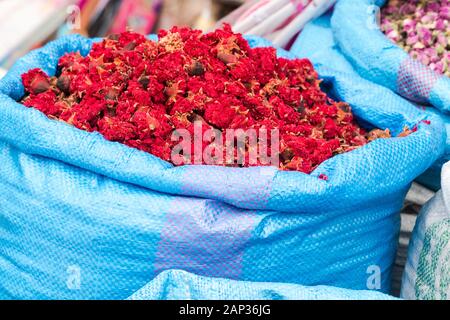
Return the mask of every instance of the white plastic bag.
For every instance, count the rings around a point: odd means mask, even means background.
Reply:
[[[407,299],[436,300],[450,299],[450,161],[443,166],[442,173],[442,189],[423,207],[416,224],[409,247],[407,262],[403,276],[401,297]]]
[[[308,22],[321,15],[334,5],[335,0],[251,0],[222,19],[215,26],[219,27],[224,23],[229,23],[235,32],[252,35],[262,36],[272,41],[274,45],[285,48],[304,26]]]

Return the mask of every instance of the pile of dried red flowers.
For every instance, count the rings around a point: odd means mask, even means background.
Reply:
[[[175,27],[168,31],[160,31],[158,42],[151,41],[139,34],[128,32],[108,37],[101,42],[94,44],[88,56],[84,57],[77,53],[69,53],[59,59],[59,76],[51,78],[38,68],[21,75],[27,95],[22,100],[24,105],[38,109],[51,118],[61,120],[87,131],[98,131],[108,140],[117,141],[150,153],[171,162],[171,151],[175,143],[170,136],[175,129],[186,129],[192,132],[194,121],[201,121],[203,128],[230,129],[278,129],[280,141],[279,157],[281,169],[296,170],[309,173],[321,163],[336,154],[352,150],[380,137],[390,137],[389,131],[375,130],[368,134],[356,124],[348,104],[334,101],[320,90],[318,76],[309,60],[277,58],[275,48],[250,48],[246,40],[239,34],[234,34],[226,24],[223,29],[204,34],[197,30]],[[181,162],[189,165],[193,156],[186,154]],[[232,166],[237,164],[234,160],[230,162],[219,161],[215,164]],[[247,145],[242,152],[249,152]]]

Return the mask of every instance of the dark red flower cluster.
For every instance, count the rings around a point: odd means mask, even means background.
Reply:
[[[169,31],[160,31],[158,42],[150,41],[142,35],[131,32],[111,36],[94,45],[86,58],[77,53],[69,53],[60,58],[58,76],[50,77],[38,69],[33,69],[21,76],[27,94],[22,101],[24,105],[38,109],[51,118],[61,120],[87,131],[98,131],[108,140],[117,141],[150,153],[171,162],[171,150],[177,142],[170,138],[175,129],[185,129],[194,134],[194,121],[201,121],[203,130],[213,128],[223,131],[227,129],[277,129],[279,133],[280,147],[278,151],[280,169],[295,170],[309,173],[321,163],[334,155],[355,149],[378,137],[390,137],[389,133],[380,130],[367,134],[355,122],[349,105],[343,102],[334,102],[319,87],[320,81],[310,61],[306,59],[291,60],[277,57],[274,48],[250,48],[246,40],[239,34],[234,34],[229,26],[204,35],[198,30],[174,27]],[[192,163],[193,154],[183,154],[181,164]],[[218,161],[214,164],[236,166],[234,159],[230,162]],[[246,157],[250,147],[246,145],[241,151]]]

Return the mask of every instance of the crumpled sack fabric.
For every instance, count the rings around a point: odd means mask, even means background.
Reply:
[[[371,66],[367,68],[373,68],[371,72],[375,72],[386,65],[385,79],[381,80],[367,76],[369,73],[356,66],[355,62],[350,58],[348,53],[344,54],[341,44],[343,40],[339,41],[337,34],[344,31],[339,31],[338,22],[342,17],[342,9],[338,10],[342,5],[341,0],[333,13],[326,14],[307,24],[292,46],[290,52],[300,57],[307,57],[314,63],[318,65],[325,65],[329,67],[355,76],[356,77],[361,76],[368,79],[373,82],[389,88],[394,91],[396,90],[393,86],[389,86],[389,80],[396,76],[389,76],[387,72],[392,72],[391,64],[382,62],[379,66]],[[418,182],[436,191],[440,189],[440,183],[441,169],[443,164],[450,160],[450,115],[442,112],[432,106],[424,106],[414,103],[417,107],[422,109],[426,112],[438,115],[445,124],[447,135],[446,149],[444,155],[423,174],[418,178]],[[371,36],[361,37],[360,31],[352,31],[357,35],[357,39],[349,45],[354,45],[357,43],[362,46],[358,50],[361,52],[369,51],[370,46],[376,46],[380,42],[379,38],[382,37],[384,41],[388,42],[390,50],[408,58],[407,54],[400,48],[393,44],[378,30],[371,30],[371,32],[377,32],[377,36]],[[361,6],[365,5],[364,15],[370,13],[375,10],[364,0],[357,4],[354,9],[347,9],[362,11]],[[374,64],[379,62],[379,59],[372,56],[361,57],[360,63]],[[444,93],[450,95],[450,86]],[[349,11],[348,15],[354,15],[353,11]],[[368,43],[361,44],[357,41],[364,41]],[[368,23],[372,23],[370,19],[366,17]],[[340,14],[338,19],[336,15]]]
[[[442,167],[442,188],[422,209],[417,220],[408,249],[408,257],[402,281],[401,296],[406,299],[431,300],[450,300],[450,161]]]
[[[283,283],[251,282],[200,276],[180,270],[168,270],[161,273],[142,288],[127,299],[132,300],[395,300],[396,298],[376,291],[368,290],[355,290],[345,289],[327,286],[314,286],[310,287],[295,284]]]
[[[405,138],[380,139],[354,151],[336,156],[323,163],[311,174],[281,171],[273,167],[236,168],[192,165],[176,167],[152,155],[103,138],[100,134],[86,132],[59,121],[51,120],[37,110],[27,108],[17,102],[24,92],[19,75],[31,68],[39,67],[51,75],[55,74],[58,58],[68,52],[78,51],[87,55],[94,40],[75,35],[52,42],[20,59],[0,82],[0,239],[0,298],[30,299],[126,299],[164,270],[180,269],[200,275],[246,281],[283,282],[312,286],[325,285],[354,289],[366,289],[375,269],[380,279],[376,289],[388,293],[399,232],[399,212],[410,183],[440,157],[445,147],[445,127],[437,116],[423,113],[390,91],[360,78],[317,65],[325,89],[336,98],[350,103],[356,116],[367,126],[389,127],[395,136],[406,126],[418,126],[416,132]],[[252,46],[269,46],[270,42],[250,36],[249,41]],[[292,59],[292,54],[279,49],[279,55]],[[328,175],[328,182],[318,178],[320,174]]]

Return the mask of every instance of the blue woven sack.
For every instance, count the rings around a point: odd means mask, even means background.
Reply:
[[[376,16],[380,8],[388,1],[384,0],[340,0],[336,5],[331,24],[333,34],[339,49],[355,69],[361,76],[374,82],[387,87],[408,99],[422,105],[431,105],[443,113],[441,117],[446,123],[447,128],[450,129],[450,118],[448,114],[450,110],[450,78],[444,75],[439,75],[418,61],[411,58],[403,49],[396,45],[383,34],[377,25]],[[418,181],[435,190],[440,189],[440,173],[443,163],[450,161],[450,144],[448,142],[446,156],[433,165]]]
[[[281,171],[273,167],[237,168],[193,165],[176,167],[152,155],[103,138],[100,134],[86,132],[59,121],[51,120],[37,110],[27,108],[17,102],[25,93],[19,76],[31,68],[39,67],[51,75],[55,74],[58,58],[68,52],[79,51],[86,56],[94,40],[72,35],[53,42],[19,60],[0,82],[0,257],[0,298],[125,299],[166,269],[180,269],[200,275],[249,281],[286,282],[307,285],[327,285],[355,289],[366,289],[373,276],[380,276],[379,284],[372,288],[388,292],[399,230],[399,211],[410,183],[443,153],[445,145],[445,131],[442,122],[434,115],[424,114],[390,91],[360,78],[320,67],[318,71],[328,92],[336,98],[350,103],[357,118],[368,127],[390,128],[394,135],[399,134],[405,125],[418,127],[416,132],[405,138],[380,139],[360,148],[325,161],[311,174]],[[251,46],[266,46],[271,44],[258,38],[248,38]],[[279,56],[292,57],[289,53],[279,50]],[[326,174],[329,181],[319,180],[319,174]],[[430,125],[423,123],[424,118],[430,120]]]
[[[396,298],[376,291],[362,290],[355,290],[345,289],[327,286],[317,286],[309,287],[295,284],[239,281],[220,278],[215,278],[200,276],[180,270],[168,270],[161,273],[150,282],[131,296],[128,300],[239,300],[392,300]]]
[[[336,15],[340,15],[340,19],[357,19],[353,16],[363,12],[364,17],[359,17],[358,21],[363,19],[367,23],[372,23],[374,9],[365,1],[361,1],[365,6],[365,10],[361,10],[361,4],[356,5],[350,9],[346,7],[348,17],[342,18],[343,14],[341,0],[334,13],[325,15],[307,24],[293,45],[290,52],[300,57],[306,57],[318,65],[326,65],[340,71],[357,76],[361,76],[381,85],[388,87],[392,90],[396,90],[396,86],[390,86],[397,77],[393,70],[398,70],[392,67],[392,62],[380,61],[380,59],[387,59],[391,56],[383,54],[384,50],[377,47],[380,43],[380,38],[385,43],[382,48],[389,48],[388,52],[397,53],[401,57],[410,61],[409,56],[400,48],[391,43],[380,31],[370,29],[375,35],[367,35],[368,29],[357,29],[349,31],[349,36],[355,35],[354,43],[347,38],[346,44],[354,46],[359,45],[358,49],[352,48],[360,54],[366,52],[368,56],[352,59],[349,52],[344,54],[340,44],[345,40],[339,41],[338,34],[343,38],[340,23]],[[440,188],[441,165],[450,160],[450,115],[443,113],[433,106],[425,107],[419,106],[427,112],[438,115],[445,124],[447,135],[446,150],[443,156],[418,178],[419,182],[436,191]],[[440,93],[450,95],[450,89],[440,91],[436,88]],[[357,64],[365,64],[368,70],[358,68]],[[384,74],[382,79],[371,75],[377,75]],[[446,83],[447,79],[443,77],[440,81]],[[379,49],[371,49],[370,46],[374,46]],[[354,25],[346,25],[346,29]],[[417,84],[411,83],[412,88]],[[375,51],[377,57],[372,55]],[[356,14],[352,10],[357,10]],[[416,81],[421,80],[417,77]],[[333,24],[331,21],[333,16]]]

